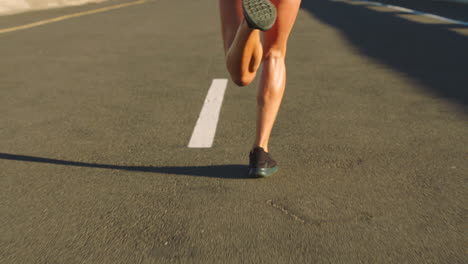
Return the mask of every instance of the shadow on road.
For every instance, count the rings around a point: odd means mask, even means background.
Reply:
[[[80,167],[97,168],[129,171],[142,172],[183,175],[192,176],[231,179],[247,179],[247,165],[221,165],[199,166],[188,166],[184,167],[178,166],[156,167],[152,166],[129,166],[119,165],[101,164],[71,161],[29,156],[0,153],[0,159],[31,162],[52,164],[69,166]]]
[[[394,5],[412,9],[422,12],[426,12],[448,17],[452,19],[455,19],[463,21],[468,21],[468,4],[448,0],[442,1],[444,0],[376,0],[385,4]]]
[[[350,43],[356,47],[362,54],[385,64],[422,84],[431,93],[439,97],[445,98],[462,106],[463,110],[468,111],[468,37],[450,30],[450,28],[463,26],[444,24],[426,24],[410,21],[397,16],[398,12],[380,12],[369,9],[361,5],[352,5],[341,2],[336,2],[325,0],[317,0],[315,1],[302,1],[302,8],[321,21],[338,29]]]

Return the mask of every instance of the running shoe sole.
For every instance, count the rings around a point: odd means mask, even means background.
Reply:
[[[276,166],[272,168],[250,168],[248,173],[249,177],[256,178],[262,178],[270,176],[278,171],[278,166]]]
[[[245,19],[251,28],[266,31],[272,28],[276,20],[277,15],[277,11],[275,6],[268,0],[242,0],[242,5]]]

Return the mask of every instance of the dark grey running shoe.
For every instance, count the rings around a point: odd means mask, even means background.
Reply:
[[[275,6],[268,0],[242,0],[242,4],[244,16],[250,28],[257,29],[264,31],[266,31],[272,28],[276,20],[277,15],[277,11]]]
[[[250,152],[249,157],[249,171],[248,173],[249,177],[253,177],[257,178],[262,177],[267,177],[277,172],[278,168],[277,163],[270,157],[269,153],[265,152],[263,148],[257,147]]]

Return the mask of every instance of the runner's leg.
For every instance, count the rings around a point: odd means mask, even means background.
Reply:
[[[270,136],[281,102],[285,88],[286,80],[286,73],[285,62],[286,50],[288,38],[294,24],[300,5],[301,0],[272,0],[272,2],[277,8],[278,17],[276,23],[272,29],[264,33],[263,54],[263,67],[257,94],[257,125],[256,138],[254,143],[254,147],[259,146],[268,151],[268,143]]]
[[[252,82],[255,77],[258,68],[261,62],[262,52],[262,47],[260,39],[260,31],[250,29],[244,19],[241,0],[219,0],[224,48],[226,56],[226,64],[232,80],[239,86],[245,86]]]

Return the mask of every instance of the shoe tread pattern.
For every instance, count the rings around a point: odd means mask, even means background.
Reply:
[[[276,9],[274,5],[268,0],[244,0],[243,3],[245,12],[246,12],[252,22],[262,29],[268,29],[272,27],[276,18]]]

